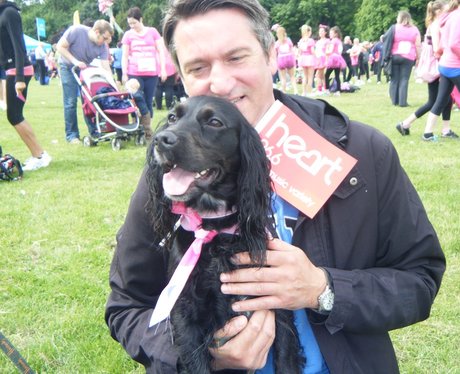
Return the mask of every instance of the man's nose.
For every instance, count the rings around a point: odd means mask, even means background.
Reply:
[[[223,63],[219,63],[212,66],[209,78],[210,82],[210,89],[211,93],[217,96],[225,97],[229,95],[233,88],[235,83],[235,80],[231,72],[231,69],[227,67]]]

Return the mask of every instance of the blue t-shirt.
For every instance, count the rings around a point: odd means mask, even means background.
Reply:
[[[302,346],[306,357],[307,363],[302,374],[330,374],[320,350],[304,309],[294,311],[295,322],[298,332],[300,340]],[[293,206],[275,194],[272,203],[275,214],[275,218],[277,233],[280,239],[291,244],[295,224],[298,218],[299,211]],[[268,358],[266,366],[262,369],[256,371],[257,374],[274,374],[273,352],[271,348]]]
[[[444,76],[448,78],[454,78],[460,76],[460,68],[453,68],[441,66],[438,66],[438,69],[440,73]]]

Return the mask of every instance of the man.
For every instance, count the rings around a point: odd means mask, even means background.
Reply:
[[[210,348],[214,368],[262,369],[262,373],[273,373],[270,349],[275,336],[274,309],[281,308],[293,310],[307,360],[306,373],[398,373],[398,366],[388,331],[415,323],[428,317],[445,268],[445,259],[434,231],[414,188],[401,167],[395,150],[388,139],[371,127],[352,121],[325,102],[287,95],[272,89],[272,76],[276,70],[276,58],[266,12],[256,0],[176,0],[166,15],[163,35],[175,61],[189,95],[215,95],[231,100],[254,126],[277,99],[296,113],[307,125],[359,161],[314,219],[310,219],[285,202],[280,203],[287,214],[276,208],[279,229],[289,219],[295,221],[293,234],[267,242],[267,266],[262,268],[245,268],[221,276],[223,293],[255,296],[233,304],[234,311],[254,311],[250,319],[240,314],[214,335],[217,342],[224,337],[231,338],[218,348]],[[118,243],[110,274],[111,293],[105,317],[113,335],[134,359],[144,364],[149,373],[175,373],[177,358],[168,328],[164,325],[148,328],[149,320],[160,293],[167,283],[165,261],[157,247],[161,238],[156,237],[145,208],[148,197],[148,188],[144,173],[132,198],[125,222],[117,236]],[[239,264],[250,264],[248,256],[243,254],[236,259]]]
[[[82,25],[75,25],[66,30],[57,45],[57,50],[60,55],[59,59],[60,73],[63,90],[63,98],[66,140],[71,144],[80,144],[80,138],[77,119],[77,99],[79,91],[79,86],[72,73],[73,66],[83,69],[87,67],[94,59],[99,58],[102,67],[111,72],[109,60],[109,46],[114,32],[110,23],[104,20],[97,20],[92,28]],[[91,136],[97,136],[95,126],[87,122],[88,128]]]
[[[39,73],[39,77],[40,85],[46,85],[47,68],[45,62],[47,56],[46,52],[43,47],[43,43],[39,42],[34,52],[37,66]]]

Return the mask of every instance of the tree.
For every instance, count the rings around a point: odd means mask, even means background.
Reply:
[[[422,33],[424,30],[424,20],[426,8],[426,1],[418,0],[389,0],[385,1],[377,0],[362,0],[362,3],[356,15],[356,28],[357,34],[361,39],[376,40],[396,21],[397,14],[399,10],[408,10],[412,17],[414,22],[419,28]]]
[[[294,42],[300,38],[300,27],[304,24],[309,24],[316,34],[319,24],[336,25],[341,29],[343,35],[357,36],[361,39],[376,40],[391,24],[395,23],[397,13],[401,8],[409,11],[420,31],[424,31],[424,20],[427,0],[280,0],[261,0],[262,5],[269,11],[272,24],[278,23],[283,25]],[[30,35],[36,35],[35,17],[45,18],[46,23],[47,41],[52,43],[53,35],[58,35],[72,24],[74,10],[79,10],[81,20],[89,19],[108,18],[99,12],[96,0],[16,0],[22,7],[22,12],[24,31]],[[130,7],[137,6],[142,10],[145,25],[154,26],[161,31],[161,22],[168,0],[115,0],[113,10],[115,18],[122,29],[127,29],[126,14]],[[119,37],[117,34],[113,42],[114,45]]]

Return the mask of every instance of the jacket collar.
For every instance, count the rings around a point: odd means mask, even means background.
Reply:
[[[347,116],[325,101],[318,99],[312,99],[294,95],[288,95],[278,90],[274,90],[275,99],[279,100],[310,126],[314,130],[335,145],[343,149],[346,145],[349,122],[349,118]]]

